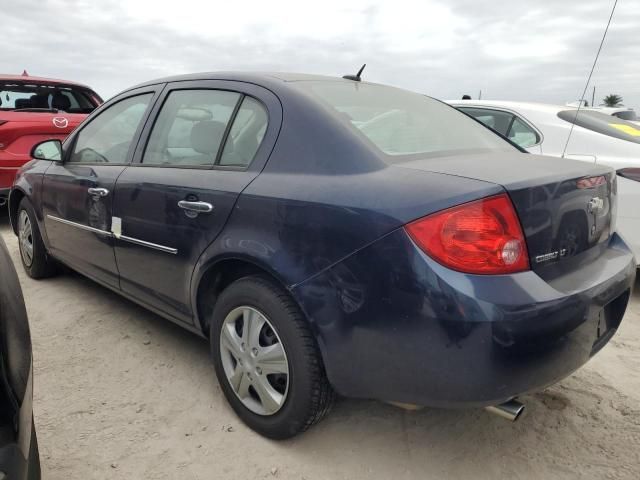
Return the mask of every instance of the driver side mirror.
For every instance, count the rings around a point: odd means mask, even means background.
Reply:
[[[35,159],[42,160],[54,161],[59,162],[62,160],[62,145],[60,140],[55,139],[53,140],[49,140],[36,144],[33,148],[31,152],[31,157]]]

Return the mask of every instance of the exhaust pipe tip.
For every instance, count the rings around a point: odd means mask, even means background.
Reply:
[[[524,411],[525,405],[518,401],[514,399],[508,401],[498,405],[485,407],[485,410],[489,412],[513,422],[517,421],[518,419]]]

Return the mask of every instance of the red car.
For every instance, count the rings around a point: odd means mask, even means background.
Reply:
[[[100,96],[89,87],[73,82],[44,78],[32,77],[25,72],[21,75],[0,75],[0,207],[6,204],[8,195],[18,169],[31,159],[30,152],[35,144],[48,139],[57,139],[62,140],[93,110],[103,102]]]

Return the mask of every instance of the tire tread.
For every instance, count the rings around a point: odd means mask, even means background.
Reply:
[[[335,394],[327,378],[319,348],[308,323],[303,313],[287,291],[275,284],[269,277],[261,275],[255,275],[242,278],[234,282],[227,288],[244,289],[256,286],[267,291],[272,299],[278,302],[290,321],[302,348],[305,364],[302,369],[306,372],[312,386],[310,405],[305,419],[300,422],[297,427],[281,434],[267,435],[273,438],[288,438],[303,432],[318,423],[329,413],[335,402]]]

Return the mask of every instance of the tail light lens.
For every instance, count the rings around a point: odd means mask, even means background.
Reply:
[[[529,270],[528,254],[524,237],[520,224],[510,198],[505,193],[447,209],[409,223],[405,228],[416,244],[429,255],[444,266],[461,272],[477,274],[505,274]]]
[[[640,181],[640,168],[625,168],[620,170],[619,171],[618,169],[617,174],[625,178],[627,178],[636,181]]]

